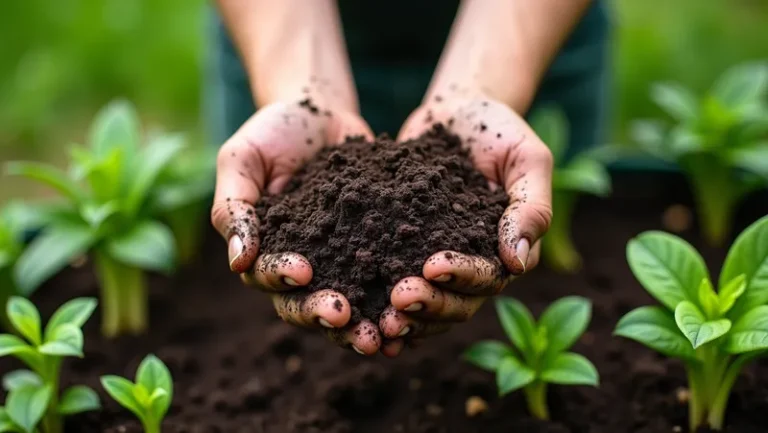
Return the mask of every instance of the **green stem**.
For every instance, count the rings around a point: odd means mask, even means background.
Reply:
[[[147,290],[144,272],[140,269],[131,266],[127,266],[115,260],[103,251],[97,251],[96,256],[96,265],[102,292],[102,334],[107,337],[115,337],[123,333],[140,334],[146,331],[148,321]]]
[[[577,199],[577,194],[570,192],[555,191],[552,198],[553,218],[550,227],[546,235],[542,239],[542,251],[544,259],[550,267],[560,272],[571,273],[577,271],[581,265],[581,258],[573,243],[571,235],[571,224],[574,210]]]
[[[536,381],[525,387],[524,390],[529,410],[529,411],[533,417],[543,420],[549,420],[549,413],[546,398],[546,383],[540,381]]]
[[[729,365],[725,371],[719,388],[711,404],[710,411],[708,418],[708,423],[711,428],[715,430],[720,430],[723,428],[725,415],[730,394],[735,383],[742,369],[747,362],[754,358],[758,354],[746,354],[738,357]]]
[[[737,193],[735,183],[731,169],[723,164],[713,155],[692,155],[682,162],[688,176],[697,207],[697,212],[703,234],[708,243],[713,246],[723,246],[730,233],[732,216],[736,204],[740,198]]]
[[[691,432],[694,432],[703,424],[706,417],[705,398],[703,394],[703,384],[701,368],[700,364],[687,364],[687,369],[690,395],[689,404],[689,427]]]
[[[41,376],[46,384],[51,385],[51,397],[45,414],[42,421],[42,430],[46,433],[61,433],[63,429],[61,417],[58,412],[59,388],[59,381],[61,361],[60,357],[46,356],[43,363],[45,370]]]
[[[147,419],[143,421],[142,422],[143,427],[145,433],[159,433],[161,432],[160,423],[152,419]]]

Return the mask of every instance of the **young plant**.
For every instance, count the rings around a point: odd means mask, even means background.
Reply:
[[[107,105],[97,116],[92,125],[88,148],[78,147],[72,148],[70,169],[67,174],[50,165],[18,162],[8,164],[7,171],[11,174],[21,175],[43,183],[57,190],[67,202],[55,213],[40,236],[35,238],[19,259],[15,272],[16,281],[22,294],[27,295],[74,258],[90,252],[93,257],[101,289],[103,335],[110,337],[123,333],[143,333],[148,325],[146,271],[171,272],[175,265],[175,241],[171,230],[160,221],[160,192],[166,190],[158,187],[158,179],[185,146],[178,135],[155,135],[150,138],[146,147],[139,146],[141,139],[138,118],[133,106],[122,100]],[[166,202],[165,211],[171,209]]]
[[[678,237],[662,232],[645,232],[630,241],[627,247],[627,259],[635,276],[641,284],[663,306],[644,306],[629,312],[618,323],[614,334],[637,341],[667,356],[681,359],[687,371],[690,391],[689,412],[691,432],[706,424],[716,430],[722,429],[728,399],[732,388],[742,368],[751,360],[765,353],[768,348],[768,239],[768,215],[753,224],[739,235],[729,251],[719,277],[719,291],[715,292],[703,259],[693,247]]]
[[[585,152],[568,159],[567,154],[569,138],[569,123],[563,111],[554,107],[545,107],[532,114],[531,126],[552,152],[555,163],[552,182],[553,190],[552,204],[553,210],[553,217],[549,230],[542,240],[542,256],[549,266],[562,272],[574,272],[581,266],[581,258],[574,245],[571,236],[571,225],[574,210],[579,194],[584,193],[604,197],[611,193],[611,181],[610,176],[603,163],[589,153]]]
[[[162,361],[153,355],[148,355],[141,363],[136,374],[135,383],[118,376],[103,376],[100,381],[107,393],[122,406],[136,415],[142,423],[145,433],[159,433],[162,421],[171,403],[173,396],[173,384],[171,375],[168,369]]]
[[[583,297],[570,296],[558,300],[545,310],[536,324],[528,308],[513,298],[497,298],[495,305],[502,327],[512,343],[513,348],[499,341],[482,341],[475,344],[466,351],[464,357],[471,363],[483,369],[496,373],[496,383],[500,397],[522,388],[525,394],[530,413],[538,419],[549,419],[549,412],[546,400],[547,384],[599,386],[599,375],[593,364],[582,355],[567,351],[585,331],[591,319],[591,303]]]
[[[732,67],[717,80],[707,94],[699,98],[688,89],[676,83],[658,83],[651,88],[651,97],[675,122],[670,126],[659,120],[640,120],[633,123],[631,136],[643,151],[659,159],[678,165],[686,175],[694,196],[704,236],[711,245],[720,246],[728,239],[734,207],[749,193],[768,184],[768,90],[768,63],[749,63]]]
[[[3,377],[3,386],[8,392],[6,406],[0,409],[0,432],[37,433],[62,433],[62,416],[99,409],[100,405],[97,393],[85,386],[74,386],[59,394],[59,385],[61,363],[65,357],[83,357],[83,336],[81,328],[91,315],[96,306],[96,300],[89,298],[76,298],[62,305],[53,315],[43,331],[39,313],[35,306],[25,298],[14,296],[7,303],[7,314],[14,327],[25,340],[14,335],[0,334],[0,356],[15,356],[31,369],[10,372]]]

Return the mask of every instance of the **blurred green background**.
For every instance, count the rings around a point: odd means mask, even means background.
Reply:
[[[62,157],[69,145],[82,139],[86,127],[97,109],[114,97],[125,97],[135,102],[148,125],[191,132],[197,138],[202,137],[200,126],[201,85],[205,56],[207,2],[203,0],[7,0],[0,9],[0,159],[38,159],[55,160]],[[615,26],[613,42],[614,80],[612,141],[624,142],[627,123],[634,118],[661,115],[647,97],[650,83],[661,80],[677,80],[698,91],[704,90],[727,67],[743,60],[765,58],[768,48],[768,0],[610,0]],[[42,193],[23,180],[3,178],[0,199]]]

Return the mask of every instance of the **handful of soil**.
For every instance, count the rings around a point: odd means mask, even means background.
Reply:
[[[410,276],[421,276],[424,262],[432,255],[445,249],[488,257],[498,256],[498,224],[509,199],[502,189],[491,193],[485,177],[474,168],[467,150],[462,150],[459,138],[438,125],[418,139],[399,143],[382,136],[372,143],[352,139],[340,147],[323,149],[297,173],[281,195],[264,198],[256,207],[260,222],[261,252],[272,253],[291,251],[304,255],[313,267],[313,278],[308,287],[310,291],[332,288],[347,297],[352,306],[352,324],[364,317],[378,323],[380,314],[388,304],[391,289],[400,279]]]

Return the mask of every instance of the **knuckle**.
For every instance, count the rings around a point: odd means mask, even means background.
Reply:
[[[550,149],[541,141],[537,140],[527,149],[526,153],[527,153],[526,157],[531,163],[542,167],[546,167],[551,170],[554,165],[554,157]]]

